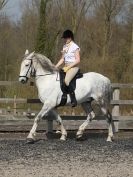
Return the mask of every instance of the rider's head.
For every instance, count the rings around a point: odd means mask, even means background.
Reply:
[[[72,31],[70,30],[65,30],[63,33],[62,38],[66,41],[64,42],[68,43],[72,41],[74,41],[74,35]]]

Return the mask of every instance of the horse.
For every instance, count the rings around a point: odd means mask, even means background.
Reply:
[[[20,70],[19,81],[24,84],[27,83],[28,79],[34,75],[35,79],[36,86],[38,90],[38,96],[40,100],[43,104],[42,108],[35,118],[33,125],[27,137],[28,142],[35,141],[36,131],[38,124],[39,120],[50,112],[55,116],[56,120],[61,132],[60,140],[66,140],[67,136],[67,132],[63,124],[63,122],[60,116],[57,112],[57,106],[61,103],[62,93],[60,86],[59,77],[59,71],[51,61],[45,56],[41,54],[33,52],[31,53],[27,50],[26,50],[22,61]],[[91,103],[94,99],[99,106],[108,123],[108,134],[107,141],[112,142],[115,129],[111,113],[110,114],[109,108],[111,96],[111,83],[109,79],[101,74],[94,72],[87,72],[89,73],[84,73],[82,78],[78,79],[76,82],[76,88],[75,93],[78,105],[82,106],[87,115],[87,119],[80,125],[76,134],[76,138],[78,139],[82,138],[83,133],[86,128],[91,121],[95,118],[95,113],[92,108]],[[71,105],[70,95],[67,96],[67,101],[66,105],[69,106]]]

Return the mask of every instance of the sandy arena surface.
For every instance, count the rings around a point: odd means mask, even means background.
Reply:
[[[75,141],[75,132],[68,135],[69,137],[66,142],[63,142],[58,139],[60,135],[51,135],[48,140],[43,139],[43,134],[41,134],[41,140],[33,144],[27,144],[25,140],[26,134],[0,134],[0,177],[133,177],[133,132],[128,133],[126,132],[116,134],[115,142],[111,143],[106,142],[106,133],[93,133],[87,132],[84,137],[84,141]]]

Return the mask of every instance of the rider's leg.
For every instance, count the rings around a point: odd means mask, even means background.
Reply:
[[[70,87],[69,88],[70,95],[71,101],[71,103],[73,107],[77,105],[77,101],[76,100],[74,91],[69,85],[69,84],[73,78],[74,78],[77,73],[79,69],[78,67],[74,67],[70,69],[66,72],[65,81],[66,86]]]
[[[77,73],[79,69],[78,67],[72,67],[74,68],[70,68],[66,73],[65,79],[65,83],[68,87],[69,85],[69,84],[73,78],[74,78]]]

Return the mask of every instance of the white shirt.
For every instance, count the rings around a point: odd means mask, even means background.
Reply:
[[[76,58],[75,57],[75,52],[78,48],[80,50],[79,46],[74,42],[72,40],[69,44],[65,44],[63,47],[63,54],[65,62],[66,63],[70,63],[75,62]]]

